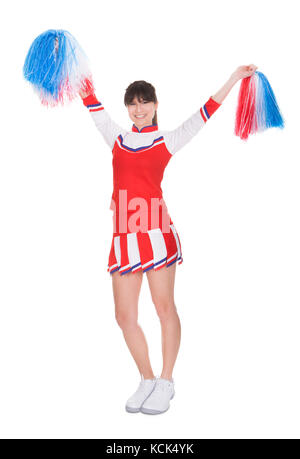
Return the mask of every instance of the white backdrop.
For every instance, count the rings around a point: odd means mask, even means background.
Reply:
[[[239,1],[116,1],[112,2],[51,0],[51,9],[41,1],[11,2],[2,7],[0,34],[3,69],[1,73],[0,240],[1,357],[0,430],[3,438],[299,438],[300,381],[299,362],[299,262],[300,252],[299,191],[299,38],[295,1],[252,1],[246,10]],[[184,262],[176,268],[175,299],[182,326],[182,341],[174,371],[175,395],[168,412],[159,416],[126,413],[123,405],[139,384],[140,376],[115,319],[111,279],[106,269],[112,234],[112,214],[109,208],[112,189],[111,153],[79,98],[64,108],[46,109],[21,75],[26,54],[34,38],[49,28],[67,29],[75,36],[89,56],[98,98],[115,121],[130,131],[132,123],[123,102],[126,87],[135,80],[144,79],[155,86],[159,102],[158,121],[160,129],[174,129],[197,110],[224,84],[237,66],[254,63],[269,79],[286,122],[285,130],[272,129],[252,137],[245,143],[233,134],[239,82],[232,90],[219,109],[195,138],[174,156],[167,166],[162,184],[165,201],[181,239]],[[147,337],[153,369],[158,376],[162,367],[160,323],[153,306],[145,274],[140,297],[139,321]],[[198,209],[196,222],[191,217],[191,205]]]

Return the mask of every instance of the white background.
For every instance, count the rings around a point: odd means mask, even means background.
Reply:
[[[28,1],[6,2],[1,14],[1,68],[0,245],[1,356],[0,435],[4,438],[299,438],[300,381],[299,360],[299,270],[300,249],[299,192],[299,46],[297,1],[263,1],[155,1],[53,1],[49,3]],[[173,375],[176,394],[167,413],[157,416],[127,413],[124,408],[126,400],[137,388],[140,376],[115,319],[111,280],[106,270],[112,234],[112,214],[109,208],[112,189],[111,153],[79,98],[67,107],[46,109],[21,74],[25,56],[35,37],[49,28],[61,28],[71,31],[89,56],[98,98],[115,121],[130,131],[132,124],[123,100],[126,87],[135,80],[144,79],[155,86],[159,102],[158,121],[160,129],[174,129],[197,110],[224,84],[237,66],[254,63],[269,79],[286,122],[285,130],[271,129],[241,142],[233,133],[239,82],[231,91],[219,109],[195,138],[174,156],[166,168],[162,186],[165,200],[181,240],[184,262],[176,268],[175,300],[182,325],[182,341]],[[162,367],[160,323],[151,300],[145,274],[140,297],[139,321],[147,337],[153,369],[158,376]]]

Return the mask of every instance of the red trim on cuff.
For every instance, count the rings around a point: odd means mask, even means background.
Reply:
[[[210,97],[210,99],[206,102],[205,107],[209,115],[209,117],[222,105],[218,103]]]
[[[200,109],[200,113],[204,122],[206,122],[207,121],[207,117],[205,116],[204,115],[202,107]]]
[[[86,106],[98,104],[100,103],[97,98],[95,94],[92,94],[88,96],[87,97],[82,99],[84,105]]]

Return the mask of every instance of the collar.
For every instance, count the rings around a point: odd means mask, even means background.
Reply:
[[[145,133],[148,132],[157,131],[158,129],[158,125],[156,124],[154,124],[142,127],[140,131],[137,126],[134,123],[132,126],[132,130],[133,132],[137,132],[141,133],[141,132]]]

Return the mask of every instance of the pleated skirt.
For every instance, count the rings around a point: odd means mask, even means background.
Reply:
[[[170,232],[164,232],[159,228],[151,229],[146,232],[140,232],[124,233],[113,235],[109,257],[107,271],[111,274],[118,270],[121,275],[128,273],[140,271],[145,272],[151,269],[158,270],[164,266],[168,267],[177,261],[179,265],[183,262],[180,239],[173,223],[170,223]]]

